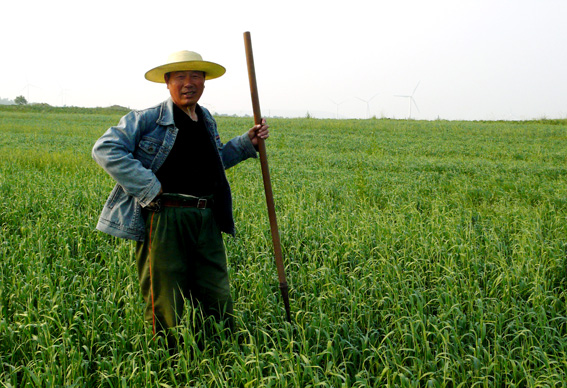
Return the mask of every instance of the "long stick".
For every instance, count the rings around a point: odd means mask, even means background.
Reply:
[[[275,257],[279,281],[279,285],[285,308],[287,320],[291,322],[290,306],[289,301],[289,289],[286,278],[282,254],[272,189],[265,144],[264,139],[258,139],[258,146],[267,205]],[[250,32],[245,32],[244,35],[245,48],[247,61],[250,86],[254,117],[254,121],[256,125],[261,124],[262,120],[257,87]]]

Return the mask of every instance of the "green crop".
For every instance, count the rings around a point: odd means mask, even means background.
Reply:
[[[186,341],[178,356],[171,357],[160,340],[153,340],[150,327],[143,320],[132,242],[115,239],[94,230],[98,215],[114,182],[91,160],[90,151],[95,140],[110,126],[117,123],[122,113],[102,110],[0,108],[0,387],[180,387],[348,387],[385,386],[416,387],[564,387],[567,381],[567,122],[563,120],[531,122],[453,122],[441,121],[270,119],[271,135],[267,145],[283,252],[290,290],[293,325],[286,322],[278,287],[259,164],[257,160],[247,161],[227,171],[233,191],[237,237],[225,237],[238,326],[230,337],[219,324],[209,323],[215,333],[207,337],[203,350],[193,346],[203,334],[192,330],[200,311],[188,306],[184,324],[175,333]],[[250,118],[217,117],[223,140],[242,133],[253,124]]]

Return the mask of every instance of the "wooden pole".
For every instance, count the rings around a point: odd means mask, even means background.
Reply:
[[[258,138],[258,148],[259,152],[268,213],[276,263],[279,281],[279,285],[285,308],[287,320],[291,322],[290,306],[289,301],[289,289],[286,278],[281,249],[280,239],[276,215],[271,182],[265,144],[264,139]],[[255,125],[261,124],[262,120],[259,101],[256,79],[250,32],[244,32],[244,39],[250,87],[254,118]]]

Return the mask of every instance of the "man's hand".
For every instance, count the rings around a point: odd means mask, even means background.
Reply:
[[[258,139],[262,139],[266,140],[269,136],[269,129],[268,131],[269,126],[267,125],[266,124],[266,120],[262,118],[262,123],[251,128],[248,132],[249,137],[254,147],[257,149],[258,145]]]

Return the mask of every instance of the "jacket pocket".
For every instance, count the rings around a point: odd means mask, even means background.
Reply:
[[[117,201],[118,198],[121,193],[123,193],[123,189],[120,185],[116,184],[107,199],[105,207],[109,209],[112,209]]]
[[[134,153],[134,157],[142,163],[144,167],[149,168],[152,162],[159,150],[162,142],[160,140],[150,137],[143,137],[139,143],[137,148]]]

